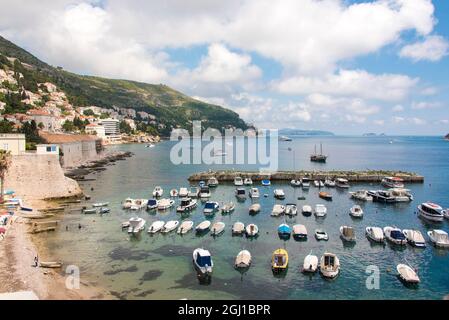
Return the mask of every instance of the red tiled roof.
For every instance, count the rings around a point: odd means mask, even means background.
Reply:
[[[59,134],[53,134],[46,132],[39,132],[40,135],[47,143],[52,144],[73,143],[73,142],[94,141],[99,140],[99,138],[95,136],[89,135],[81,135]]]

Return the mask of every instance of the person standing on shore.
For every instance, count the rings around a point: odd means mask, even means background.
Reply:
[[[38,267],[39,261],[38,255],[36,255],[34,259],[36,269]]]

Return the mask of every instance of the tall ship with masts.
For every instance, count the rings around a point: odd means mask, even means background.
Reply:
[[[317,154],[317,147],[315,144],[315,151],[314,153],[310,158],[312,162],[326,163],[328,156],[323,154],[322,142],[320,145],[320,152],[321,153]]]

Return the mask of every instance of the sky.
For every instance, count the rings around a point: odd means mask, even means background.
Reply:
[[[153,83],[163,83],[203,101],[217,104],[236,111],[243,119],[259,128],[288,128],[328,130],[338,134],[362,134],[367,132],[407,135],[440,135],[449,133],[449,0],[378,0],[364,1],[334,0],[173,0],[159,1],[137,0],[0,0],[0,35],[29,51],[45,62],[77,73]]]

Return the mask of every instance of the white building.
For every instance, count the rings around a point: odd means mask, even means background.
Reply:
[[[58,155],[59,157],[59,147],[58,145],[50,144],[40,144],[36,146],[37,150],[36,153],[40,155],[44,154],[47,155]]]
[[[10,151],[12,156],[13,155],[19,155],[25,153],[26,149],[26,145],[25,136],[24,134],[0,134],[0,150]]]
[[[102,125],[105,129],[105,135],[107,136],[111,135],[116,136],[120,134],[120,121],[116,119],[103,119],[100,121],[100,125]]]
[[[93,135],[95,135],[100,138],[104,139],[106,136],[106,130],[104,126],[103,125],[95,124],[90,124],[86,126],[85,129],[86,134]]]

